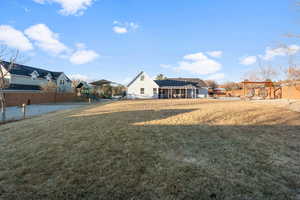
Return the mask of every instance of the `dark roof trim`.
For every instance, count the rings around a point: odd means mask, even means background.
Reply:
[[[128,87],[135,82],[138,78],[140,76],[145,72],[141,71],[128,85],[126,86]]]
[[[11,68],[13,69],[8,69],[10,65],[10,63],[5,61],[0,61],[0,65],[1,63],[5,69],[11,74],[27,76],[31,76],[31,74],[35,71],[39,74],[38,78],[41,78],[46,79],[48,74],[50,74],[54,80],[56,80],[63,74],[65,73],[61,72],[54,72],[38,68],[36,68],[28,66],[17,64],[13,64],[15,65]],[[67,76],[66,77],[68,81],[71,81]]]
[[[33,85],[29,85],[15,84],[10,84],[9,87],[4,89],[5,90],[41,90],[40,86]]]
[[[196,83],[198,87],[207,87],[207,84],[202,79],[198,78],[166,78],[169,80],[183,81]]]

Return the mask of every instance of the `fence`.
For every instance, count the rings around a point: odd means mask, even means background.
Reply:
[[[286,99],[300,99],[300,87],[299,85],[297,86],[283,86],[280,91],[277,92],[276,95],[277,96],[281,96],[281,98]],[[243,89],[239,90],[235,90],[227,91],[226,94],[227,96],[238,97],[243,97]],[[274,97],[274,91],[273,89],[271,91],[272,95],[271,95],[273,99]],[[277,93],[280,93],[281,91],[281,94],[280,95]]]
[[[19,106],[23,104],[37,104],[50,103],[67,102],[82,101],[86,100],[86,99],[76,96],[76,94],[72,93],[55,93],[35,92],[21,92],[17,91],[19,92],[5,92],[5,95],[7,106]]]

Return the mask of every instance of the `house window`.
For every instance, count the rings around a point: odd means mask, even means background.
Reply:
[[[140,94],[144,94],[145,93],[145,89],[143,88],[140,89]]]
[[[64,85],[65,83],[65,81],[64,80],[60,80],[60,85]]]
[[[39,75],[37,71],[35,71],[31,73],[31,78],[32,80],[36,80],[37,79]]]
[[[144,81],[145,76],[143,74],[140,78],[141,81]]]
[[[157,95],[157,88],[153,88],[153,94],[156,95]]]
[[[46,78],[49,83],[52,79],[51,73],[50,75],[49,73],[46,77]]]

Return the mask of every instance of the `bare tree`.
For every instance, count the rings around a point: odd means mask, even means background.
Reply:
[[[244,75],[243,79],[249,81],[259,81],[261,80],[259,76],[257,71],[258,71],[257,69],[253,69],[251,70],[246,72]]]
[[[227,82],[223,84],[223,86],[226,90],[227,91],[235,90],[242,89],[242,87],[241,83],[231,82]]]
[[[212,80],[206,80],[205,82],[209,88],[210,88],[214,89],[218,87],[218,83],[216,81]]]
[[[41,90],[44,92],[48,93],[52,93],[56,92],[58,87],[54,82],[50,81],[46,83],[41,85]]]
[[[14,67],[18,58],[19,58],[19,51],[17,50],[12,50],[8,48],[9,47],[2,45],[4,46],[0,46],[0,101],[2,120],[5,121],[6,117],[6,99],[4,91],[4,89],[8,87],[9,83],[8,82],[7,76],[8,74]],[[4,69],[4,61],[7,60],[9,64],[5,63],[6,67]]]
[[[156,76],[156,80],[164,80],[168,78],[162,74],[159,74]]]
[[[250,81],[270,81],[276,78],[278,74],[278,70],[277,70],[269,63],[263,63],[261,59],[262,58],[258,58],[258,67],[247,72],[246,73],[244,76],[245,81],[246,79]]]

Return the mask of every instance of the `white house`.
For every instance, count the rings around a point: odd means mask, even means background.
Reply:
[[[127,86],[127,99],[136,99],[171,98],[206,98],[208,95],[208,88],[206,84],[203,80],[196,78],[170,78],[163,80],[154,80],[150,77],[144,72],[140,72]]]
[[[18,64],[14,64],[12,68],[10,68],[10,63],[1,60],[0,64],[1,70],[6,74],[5,77],[8,83],[8,87],[4,90],[11,91],[9,90],[16,91],[39,91],[42,85],[49,83],[47,82],[52,82],[56,84],[59,92],[71,92],[73,91],[72,87],[72,83],[70,79],[62,72],[54,72],[38,68],[31,67],[23,65]]]
[[[127,98],[132,99],[141,99],[158,98],[158,94],[159,86],[155,81],[144,72],[140,72],[127,86]]]

